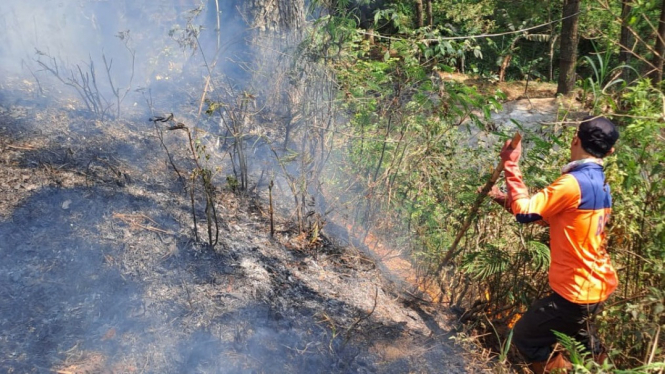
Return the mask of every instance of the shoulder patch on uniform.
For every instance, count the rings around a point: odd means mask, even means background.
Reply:
[[[593,167],[583,167],[573,171],[569,174],[575,178],[579,185],[581,195],[580,204],[578,209],[587,210],[597,210],[611,207],[611,200],[609,192],[609,188],[605,183],[605,179],[602,167],[593,164]]]

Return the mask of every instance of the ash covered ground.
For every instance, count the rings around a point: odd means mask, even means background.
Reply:
[[[200,242],[195,241],[189,196],[172,168],[151,122],[137,115],[135,120],[96,121],[85,116],[65,99],[45,102],[35,99],[33,82],[16,82],[0,89],[0,372],[9,373],[446,373],[484,372],[483,364],[471,364],[451,339],[453,326],[449,317],[427,302],[413,296],[362,248],[335,245],[333,236],[315,246],[302,245],[284,206],[276,220],[276,237],[269,237],[268,188],[254,176],[252,194],[238,197],[220,175],[215,196],[220,225],[219,243],[213,248],[201,243],[207,239],[203,224],[199,222]],[[185,132],[164,132],[164,140],[177,165],[188,165]]]

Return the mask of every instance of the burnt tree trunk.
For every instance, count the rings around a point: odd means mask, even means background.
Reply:
[[[261,33],[280,33],[298,31],[303,27],[305,19],[305,7],[304,0],[243,0],[241,8],[247,17],[250,27]]]
[[[296,79],[295,75],[302,74],[302,69],[295,68],[290,54],[284,51],[294,50],[301,39],[301,32],[305,24],[305,0],[244,0],[237,2],[242,13],[247,22],[250,29],[250,43],[253,47],[254,56],[253,73],[256,87],[261,91],[259,95],[265,99],[268,109],[277,116],[283,118],[284,149],[288,146],[298,121],[301,104],[303,100],[301,79]]]
[[[663,64],[665,52],[665,0],[662,2],[658,30],[658,34],[656,38],[655,47],[655,53],[652,62],[653,67],[648,76],[651,80],[654,85],[658,85],[662,81],[663,69]]]
[[[577,54],[578,38],[578,27],[580,0],[564,0],[563,11],[563,15],[560,45],[560,67],[557,91],[557,94],[567,94],[574,89],[575,81],[575,70]]]
[[[301,164],[298,172],[282,170],[293,198],[297,224],[302,233],[314,224],[309,222],[308,187],[313,178],[307,174],[306,169],[309,155],[304,148],[308,138],[307,128],[303,119],[309,98],[305,96],[307,73],[307,64],[299,59],[298,53],[294,53],[302,38],[302,34],[305,27],[305,0],[236,0],[250,28],[250,43],[254,52],[253,71],[253,81],[250,86],[255,88],[263,102],[263,113],[269,113],[275,120],[272,124],[276,134],[284,134],[283,145],[281,151],[274,147],[272,151],[278,159],[290,149],[295,150]]]
[[[630,15],[632,9],[631,5],[631,0],[622,0],[622,8],[621,19],[622,23],[620,37],[620,44],[619,61],[620,65],[627,65],[630,63],[632,48],[631,44],[633,39],[628,26],[628,18]],[[626,68],[622,68],[622,79],[627,82],[630,80],[630,69]]]

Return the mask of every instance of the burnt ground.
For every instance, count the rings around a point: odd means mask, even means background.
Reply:
[[[454,319],[427,302],[413,297],[361,248],[342,247],[326,241],[315,247],[305,246],[290,227],[287,215],[277,221],[277,238],[269,237],[266,188],[256,188],[253,195],[238,198],[219,177],[216,200],[220,222],[220,240],[214,249],[195,240],[188,196],[169,164],[152,124],[143,119],[101,122],[85,117],[64,99],[54,103],[25,99],[0,91],[0,373],[473,373],[489,371],[453,343]],[[184,133],[166,132],[165,140],[182,172],[188,166]],[[199,221],[199,234],[206,232]]]

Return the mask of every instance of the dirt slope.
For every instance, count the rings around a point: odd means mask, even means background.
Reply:
[[[258,194],[240,199],[218,180],[217,204],[221,220],[220,243],[213,249],[194,241],[189,198],[169,165],[151,124],[137,116],[133,121],[98,122],[80,115],[63,103],[38,103],[3,91],[0,100],[0,372],[16,373],[483,373],[485,364],[471,364],[449,338],[453,329],[450,317],[403,291],[403,286],[385,278],[374,261],[360,250],[323,243],[316,248],[305,247],[284,219],[278,219],[278,238],[269,238],[265,188],[257,188]],[[183,134],[169,133],[164,137],[179,165],[187,165]]]

